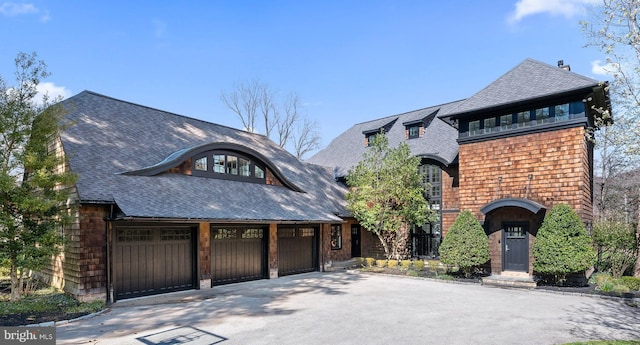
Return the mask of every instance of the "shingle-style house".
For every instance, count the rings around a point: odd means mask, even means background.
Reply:
[[[471,210],[484,227],[490,242],[490,270],[493,275],[510,275],[531,277],[533,273],[531,248],[546,211],[559,202],[569,204],[589,227],[592,221],[593,147],[587,132],[601,115],[596,109],[611,110],[606,85],[575,73],[559,62],[558,67],[527,59],[486,87],[467,99],[357,124],[333,140],[326,148],[310,158],[308,162],[333,167],[339,179],[344,177],[350,168],[357,164],[366,148],[369,136],[384,130],[392,147],[401,142],[408,143],[413,154],[422,158],[425,181],[432,185],[428,198],[433,208],[440,211],[440,222],[413,229],[411,243],[413,256],[437,256],[437,246],[461,210]],[[374,240],[361,250],[363,256],[378,256]]]
[[[64,101],[70,125],[60,134],[58,146],[67,159],[69,169],[79,177],[72,189],[73,223],[62,231],[69,241],[43,277],[83,300],[102,299],[109,301],[179,290],[206,288],[222,284],[328,269],[332,263],[362,256],[380,256],[377,239],[359,226],[346,210],[344,176],[363,157],[369,138],[383,130],[392,146],[406,140],[414,155],[422,158],[421,170],[432,187],[427,194],[432,208],[440,211],[440,222],[412,228],[411,247],[413,257],[437,256],[437,246],[461,210],[471,210],[482,223],[489,237],[491,252],[490,270],[494,274],[519,273],[530,277],[533,273],[530,249],[546,211],[559,202],[570,204],[587,224],[592,220],[592,181],[593,147],[585,133],[599,113],[593,107],[609,109],[607,89],[598,82],[561,68],[530,60],[525,61],[470,98],[356,124],[307,161],[301,162],[264,136],[190,118],[85,91]]]

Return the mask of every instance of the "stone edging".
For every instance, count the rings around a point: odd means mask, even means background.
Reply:
[[[19,326],[17,327],[49,327],[61,325],[86,319],[94,317],[102,314],[110,310],[108,307],[104,309],[97,312],[85,315],[75,318],[67,320],[52,321],[44,322],[36,324],[31,324]]]

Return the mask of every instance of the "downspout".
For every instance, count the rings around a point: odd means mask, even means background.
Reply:
[[[114,208],[112,203],[110,207],[109,216],[105,221],[105,229],[106,251],[106,257],[107,261],[106,268],[106,275],[107,279],[106,288],[106,304],[109,305],[112,303],[111,292],[111,267],[110,252],[110,248],[109,233],[110,225],[112,225],[113,213]]]

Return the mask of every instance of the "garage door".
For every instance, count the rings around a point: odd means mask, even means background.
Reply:
[[[287,227],[278,229],[278,272],[279,276],[315,271],[318,265],[317,254],[317,229],[312,227],[301,227],[291,228]]]
[[[121,299],[194,288],[195,267],[194,250],[195,229],[188,227],[115,227],[113,255],[114,255],[113,280],[116,300]]]
[[[212,226],[211,231],[211,263],[212,285],[218,285],[265,278],[267,270],[266,261],[267,251],[266,247],[267,241],[267,229],[259,227],[220,227]]]

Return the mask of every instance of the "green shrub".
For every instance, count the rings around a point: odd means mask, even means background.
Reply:
[[[374,263],[375,263],[375,259],[369,257],[365,259],[367,267],[373,267]]]
[[[411,260],[402,260],[400,265],[403,270],[408,270],[410,269],[412,264]]]
[[[396,268],[398,264],[398,261],[396,260],[389,260],[387,264],[389,268]]]
[[[387,260],[379,259],[377,260],[376,261],[376,266],[382,268],[386,267],[387,263]]]
[[[623,276],[622,278],[621,276],[622,284],[626,286],[631,290],[640,291],[640,278],[629,276]]]
[[[418,277],[419,275],[419,273],[417,271],[413,270],[408,270],[406,274],[407,276]]]
[[[489,251],[488,238],[483,228],[471,212],[467,210],[462,212],[451,227],[439,248],[440,258],[441,262],[448,265],[457,265],[463,272],[466,277],[470,276],[473,268],[486,263],[489,259]]]
[[[417,271],[421,271],[423,270],[425,266],[425,262],[422,260],[417,260],[413,262],[413,268]]]
[[[578,215],[571,207],[565,204],[558,204],[552,208],[546,216],[538,232],[532,250],[534,258],[533,267],[539,273],[552,277],[556,283],[563,283],[567,274],[582,272],[591,267],[595,264],[596,254],[592,245],[592,241]]]
[[[360,257],[357,257],[353,258],[357,266],[361,267],[364,266],[365,262],[364,258]]]
[[[634,265],[636,261],[637,251],[636,245],[635,230],[631,224],[615,221],[607,221],[605,222],[595,222],[593,229],[593,240],[598,252],[597,270],[601,272],[609,272],[615,277],[620,277]]]

